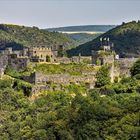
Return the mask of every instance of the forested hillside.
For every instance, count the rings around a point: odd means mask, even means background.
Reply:
[[[77,46],[79,46],[80,45],[88,42],[91,41],[101,35],[103,33],[96,33],[92,34],[88,33],[73,33],[69,34],[66,34],[67,36],[76,42]]]
[[[51,28],[47,29],[52,32],[60,32],[64,33],[73,40],[76,41],[76,46],[78,46],[87,42],[91,41],[96,38],[100,35],[109,30],[116,27],[114,26],[116,25],[82,25],[84,26],[80,25],[82,26],[71,26],[65,27]]]
[[[63,32],[67,31],[72,32],[77,32],[75,31],[79,32],[77,31],[81,32],[79,31],[83,32],[81,31],[97,32],[105,32],[115,27],[115,25],[83,25],[79,26],[70,26],[66,27],[52,28],[47,29],[50,31],[58,31]]]
[[[3,49],[5,47],[11,47],[15,49],[21,49],[23,47],[40,46],[46,46],[50,47],[55,44],[63,44],[67,47],[65,48],[70,48],[74,46],[74,41],[69,38],[66,36],[60,33],[52,32],[48,32],[50,31],[40,29],[36,27],[27,27],[23,26],[13,25],[0,24],[0,49]]]
[[[68,51],[69,55],[78,55],[80,52],[83,55],[91,55],[91,50],[99,50],[100,48],[100,37],[105,38],[109,37],[111,41],[112,42],[114,43],[114,47],[115,51],[123,57],[138,57],[140,53],[140,22],[133,21],[128,23],[123,23],[122,25],[118,26],[115,28],[109,31],[95,39],[94,40],[79,46],[77,48],[73,49],[72,49]]]

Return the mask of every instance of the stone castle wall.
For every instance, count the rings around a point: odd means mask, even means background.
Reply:
[[[41,73],[36,72],[32,73],[30,76],[26,76],[25,75],[24,80],[31,83],[35,85],[32,90],[33,94],[39,92],[37,91],[42,91],[52,88],[48,86],[52,84],[56,84],[58,89],[59,87],[60,89],[61,85],[77,84],[81,84],[82,83],[87,84],[85,85],[89,87],[87,88],[93,88],[95,84],[95,73],[91,73],[87,74],[88,73],[78,76],[73,76],[66,74],[56,74],[46,75]]]
[[[136,61],[138,58],[121,58],[115,61],[119,64],[120,73],[120,76],[130,76],[130,69]]]
[[[27,78],[25,79],[30,81],[28,82],[31,82],[35,84],[40,84],[44,83],[44,84],[52,82],[51,83],[65,84],[76,83],[78,84],[79,83],[94,83],[95,81],[95,77],[94,73],[92,76],[91,74],[87,75],[73,76],[66,74],[55,74],[47,75],[40,73],[34,72],[36,73],[31,74],[30,78],[25,77]]]
[[[113,53],[111,54],[99,54],[102,53],[107,53],[105,51],[99,52],[101,51],[92,51],[92,61],[91,61],[93,65],[99,65],[110,64],[114,63],[114,54]],[[98,63],[100,64],[97,64]]]
[[[8,65],[11,69],[12,68],[16,70],[19,70],[25,68],[29,63],[29,59],[27,58],[17,58],[16,55],[12,56],[14,55],[9,55],[8,58]]]
[[[85,57],[87,56],[74,56],[70,58],[66,57],[57,57],[55,60],[56,63],[66,63],[64,64],[73,63],[83,63],[85,61],[89,61],[87,62],[91,63],[91,57],[89,56]]]
[[[4,72],[6,68],[8,63],[8,59],[7,55],[0,55],[0,77],[1,79],[4,74]]]

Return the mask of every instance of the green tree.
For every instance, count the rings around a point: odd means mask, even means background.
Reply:
[[[140,59],[138,59],[133,65],[130,70],[131,74],[132,77],[137,75],[140,74]]]
[[[96,76],[97,81],[96,82],[96,87],[100,87],[110,84],[110,78],[109,67],[107,66],[102,66],[97,73]]]

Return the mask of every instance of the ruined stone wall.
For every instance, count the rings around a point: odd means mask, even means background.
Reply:
[[[33,85],[32,94],[34,94],[42,91],[49,90],[57,90],[55,89],[50,89],[53,88],[49,85],[54,84],[55,84],[58,86],[55,88],[60,89],[61,87],[61,85],[77,84],[81,84],[82,83],[86,84],[86,87],[87,85],[89,89],[93,88],[95,84],[95,73],[84,74],[79,76],[73,76],[66,74],[59,74],[43,75],[45,74],[34,72],[36,73],[33,73],[29,76],[24,77],[24,80],[31,83],[35,85],[34,87]]]
[[[115,61],[119,64],[120,72],[120,76],[130,76],[130,68],[133,66],[134,62],[137,62],[135,61],[139,58],[121,58],[118,60]]]
[[[58,57],[56,58],[55,58],[54,62],[59,63],[65,63],[66,64],[71,63],[71,59],[67,57]]]
[[[94,73],[93,75],[87,75],[73,76],[66,74],[57,74],[45,75],[41,73],[36,73],[38,72],[34,73],[30,76],[30,80],[29,81],[35,84],[40,84],[44,83],[45,84],[50,82],[53,83],[63,84],[78,83],[94,83],[95,81],[95,77]]]
[[[28,64],[29,63],[29,59],[27,58],[19,58],[15,55],[9,55],[8,58],[8,65],[9,67],[14,69],[17,70],[25,68]]]
[[[4,74],[4,72],[8,64],[8,56],[6,55],[2,55],[1,53],[0,58],[0,77],[1,79]]]
[[[113,64],[114,62],[114,55],[109,55],[105,56],[101,59],[103,59],[103,64]]]
[[[98,56],[98,52],[97,51],[93,51],[92,49],[92,63],[93,65],[97,65]]]
[[[55,58],[55,61],[53,62],[60,63],[66,63],[64,64],[73,63],[83,63],[85,61],[89,61],[90,65],[91,63],[91,57],[78,56],[74,56],[70,58],[66,57],[59,57]]]
[[[110,64],[114,63],[114,55],[112,54],[100,54],[100,51],[92,51],[92,61],[91,61],[93,65],[99,65]],[[101,53],[105,53],[107,52],[103,52]],[[99,63],[99,64],[96,63],[100,62]]]

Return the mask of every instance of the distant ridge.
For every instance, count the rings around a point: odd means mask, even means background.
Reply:
[[[106,32],[111,29],[116,27],[116,25],[81,25],[79,26],[70,26],[64,27],[52,28],[48,28],[49,31],[66,32]]]
[[[91,41],[96,38],[100,35],[106,32],[111,29],[117,27],[114,25],[82,25],[84,26],[80,25],[82,26],[70,26],[66,27],[52,28],[47,29],[48,31],[53,32],[57,32],[65,34],[70,38],[75,41],[77,42],[76,46],[83,44],[87,42]]]
[[[140,21],[131,21],[133,22],[126,23],[122,23],[122,25],[116,27],[101,35],[95,39],[91,41],[84,44],[80,45],[77,47],[68,51],[68,54],[71,55],[78,55],[80,52],[83,55],[87,55],[85,56],[91,55],[91,50],[99,50],[100,48],[100,38],[104,38],[109,37],[110,39],[114,44],[114,48],[117,53],[122,57],[139,57],[140,55]]]

